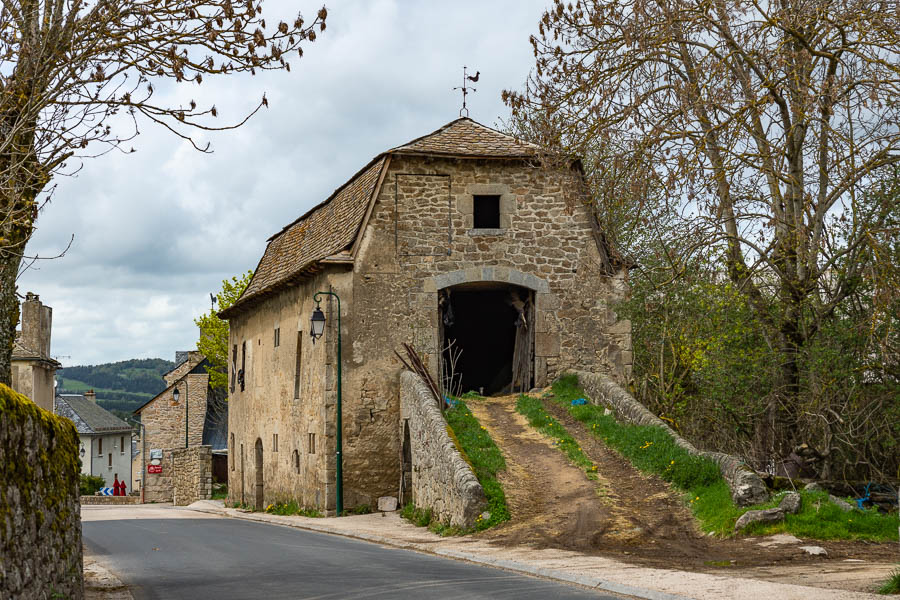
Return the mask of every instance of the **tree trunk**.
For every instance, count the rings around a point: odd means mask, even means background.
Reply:
[[[19,316],[19,305],[16,293],[16,279],[21,261],[21,253],[11,252],[7,250],[0,250],[0,383],[11,385],[12,380],[11,367],[11,358]]]

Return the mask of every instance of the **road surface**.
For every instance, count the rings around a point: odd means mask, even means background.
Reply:
[[[86,548],[130,586],[136,600],[263,599],[382,599],[405,598],[450,600],[459,599],[616,599],[590,590],[434,556],[331,535],[262,523],[225,518],[162,506],[107,507],[86,505],[82,507],[83,529]]]

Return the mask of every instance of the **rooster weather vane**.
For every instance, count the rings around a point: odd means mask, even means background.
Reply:
[[[462,90],[463,100],[462,107],[459,112],[460,117],[469,117],[469,112],[466,106],[466,97],[468,93],[478,91],[473,87],[467,87],[467,80],[476,83],[479,79],[480,71],[476,71],[475,76],[468,76],[466,73],[467,66],[463,66],[463,85],[460,87],[454,87],[453,90]]]

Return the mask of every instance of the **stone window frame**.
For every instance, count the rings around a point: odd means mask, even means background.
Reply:
[[[313,432],[308,432],[308,454],[316,454],[315,440],[316,434]]]
[[[464,193],[457,199],[457,209],[463,216],[464,226],[469,237],[485,236],[503,236],[512,224],[512,217],[516,211],[516,196],[512,194],[508,185],[500,183],[478,183],[467,185]],[[500,227],[496,229],[474,229],[474,196],[499,196]]]
[[[277,349],[280,345],[280,327],[277,323],[274,328],[274,334],[273,347]]]

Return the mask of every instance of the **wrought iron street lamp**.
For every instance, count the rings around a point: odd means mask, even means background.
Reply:
[[[188,382],[186,376],[184,382],[186,390],[185,395],[185,419],[184,417],[185,425],[185,448],[188,448],[188,415],[189,417],[188,408]],[[177,384],[173,389],[172,395],[173,397],[173,405],[177,405],[179,401],[180,393]]]
[[[313,298],[316,303],[316,307],[311,315],[310,324],[310,334],[314,344],[317,339],[321,338],[324,333],[326,318],[319,305],[321,295],[333,296],[337,301],[337,391],[336,424],[336,508],[338,517],[343,513],[343,487],[342,464],[342,368],[341,345],[341,316],[340,298],[336,293],[329,291],[320,291],[315,294]]]

